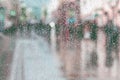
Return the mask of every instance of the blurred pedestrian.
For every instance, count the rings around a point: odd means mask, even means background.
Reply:
[[[82,72],[81,72],[83,75],[84,76],[88,74],[88,72],[89,74],[92,67],[92,65],[91,58],[93,52],[94,54],[95,48],[95,44],[93,40],[92,40],[90,36],[91,36],[90,32],[91,33],[90,23],[88,22],[87,22],[84,27],[84,37],[81,41],[81,66]]]

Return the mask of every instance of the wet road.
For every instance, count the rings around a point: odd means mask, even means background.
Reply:
[[[60,68],[60,66],[58,60],[57,61],[54,55],[53,55],[48,46],[49,46],[45,41],[41,39],[41,40],[37,41],[39,40],[17,40],[16,48],[15,50],[13,62],[11,70],[12,70],[11,73],[10,80],[41,80],[39,79],[46,80],[66,80],[66,79],[62,77],[62,73],[59,68]]]
[[[65,69],[61,70],[61,67],[58,56],[54,55],[51,51],[49,44],[44,39],[40,38],[38,39],[35,38],[31,39],[18,39],[16,42],[16,47],[14,53],[13,62],[11,68],[11,74],[9,80],[41,80],[39,79],[46,80],[119,80],[119,78],[117,77],[112,78],[110,74],[109,76],[107,71],[106,73],[106,68],[104,68],[105,73],[102,72],[102,75],[105,75],[101,77],[101,75],[99,78],[99,72],[97,70],[93,70],[96,71],[92,74],[90,74],[84,75],[86,76],[82,78],[81,75],[82,74],[80,68],[81,70],[80,63],[80,53],[81,51],[79,49],[81,47],[78,47],[78,51],[75,49],[75,51],[73,50],[69,50],[67,51],[63,49],[61,53],[63,54],[59,55],[64,66],[64,68]],[[102,71],[99,67],[98,65],[98,69]],[[113,71],[112,73],[117,71]],[[94,74],[95,74],[97,75],[94,76]],[[98,49],[100,49],[99,46]],[[116,68],[114,69],[116,70]],[[63,76],[64,74],[64,78]]]

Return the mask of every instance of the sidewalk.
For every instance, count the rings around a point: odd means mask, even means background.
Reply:
[[[1,33],[0,34],[0,80],[6,80],[9,75],[11,63],[13,54],[13,49],[11,45],[12,44],[11,41],[12,41],[9,37],[4,35]]]

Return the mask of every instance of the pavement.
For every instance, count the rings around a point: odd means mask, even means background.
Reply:
[[[58,59],[54,57],[57,57],[53,54],[52,53],[49,46],[45,41],[45,40],[42,39],[38,40],[27,40],[23,39],[23,40],[21,39],[20,41],[20,39],[16,41],[16,46],[14,54],[13,61],[11,68],[11,74],[9,80],[66,80],[62,75],[62,73],[59,68],[60,68],[59,62],[60,61],[55,59]]]
[[[94,77],[87,75],[88,77],[81,78],[79,72],[80,74],[80,64],[79,66],[80,60],[80,50],[79,50],[75,52],[71,50],[65,51],[66,50],[61,50],[63,51],[60,58],[63,63],[65,69],[63,69],[63,71],[59,68],[61,68],[61,64],[59,60],[58,59],[58,55],[53,54],[53,53],[50,48],[50,46],[47,42],[47,41],[40,37],[39,40],[34,34],[34,38],[32,39],[20,39],[16,40],[16,46],[14,51],[13,62],[11,68],[11,74],[9,79],[7,80],[119,80],[118,78],[104,77],[102,78],[101,76],[100,78],[95,76],[96,77]],[[102,71],[101,69],[102,75],[106,75],[106,74],[102,72],[103,70]],[[98,74],[97,70],[96,72],[95,70],[95,74]],[[76,78],[77,77],[79,78]]]

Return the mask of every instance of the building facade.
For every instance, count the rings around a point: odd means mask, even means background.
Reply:
[[[19,15],[18,17],[19,14],[18,14],[20,10],[19,9],[19,1],[17,0],[1,0],[0,3],[0,31],[4,30],[4,29],[9,27],[13,24],[17,24],[18,20]],[[17,1],[17,2],[16,3],[16,1]]]
[[[74,24],[75,27],[75,24],[78,24],[80,20],[80,3],[79,5],[80,1],[78,0],[72,0],[68,1],[64,0],[60,0],[60,4],[58,8],[58,24],[65,26],[69,25],[70,24]]]

